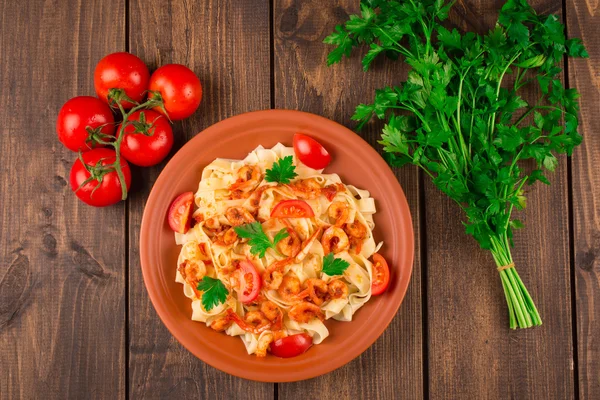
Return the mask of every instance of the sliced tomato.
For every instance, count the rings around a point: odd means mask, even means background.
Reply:
[[[185,233],[191,228],[191,218],[193,207],[194,196],[193,192],[186,192],[181,194],[173,200],[169,209],[167,218],[169,225],[173,231],[180,233]]]
[[[389,284],[390,274],[389,268],[387,263],[385,259],[380,254],[376,253],[373,256],[373,271],[372,290],[371,295],[378,295],[384,292]]]
[[[331,161],[331,156],[321,144],[314,139],[306,135],[299,133],[295,133],[293,139],[293,145],[295,153],[299,160],[308,167],[315,169],[324,169]]]
[[[276,218],[307,218],[314,217],[314,212],[309,204],[304,201],[300,200],[285,200],[278,203],[273,209],[271,213],[271,217]]]
[[[288,336],[275,341],[270,344],[270,352],[277,357],[286,358],[294,357],[304,353],[312,346],[312,337],[305,333],[301,333]]]
[[[239,289],[236,289],[238,296],[238,300],[246,304],[254,301],[260,292],[262,280],[254,265],[250,260],[240,261],[237,271],[239,283]]]

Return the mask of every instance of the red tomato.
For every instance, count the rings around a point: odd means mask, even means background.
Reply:
[[[255,267],[251,261],[246,260],[239,263],[238,275],[238,279],[240,283],[240,287],[236,290],[238,294],[238,300],[244,303],[249,303],[256,299],[261,289],[261,278]]]
[[[378,295],[384,292],[389,284],[390,274],[389,268],[387,263],[385,259],[380,254],[376,253],[373,256],[373,272],[372,291],[371,295]]]
[[[271,213],[271,218],[309,218],[314,216],[314,212],[308,203],[304,201],[300,200],[285,200],[278,203],[273,209]]]
[[[168,223],[172,230],[179,233],[185,233],[190,229],[191,225],[194,196],[193,192],[186,192],[181,194],[172,202],[168,212]]]
[[[161,162],[168,154],[172,147],[174,140],[171,126],[167,118],[160,114],[152,110],[135,111],[127,120],[140,122],[140,117],[143,112],[146,124],[150,125],[147,132],[152,136],[148,136],[143,133],[135,133],[136,128],[133,124],[129,124],[124,128],[125,136],[120,146],[121,154],[130,162],[135,165],[146,167],[155,165]],[[121,126],[119,126],[117,136],[120,137]]]
[[[297,356],[307,351],[312,345],[312,337],[305,333],[301,333],[288,336],[275,341],[270,344],[270,350],[273,355],[283,358],[288,358]]]
[[[295,153],[299,160],[308,167],[315,169],[324,169],[331,161],[331,156],[323,146],[315,140],[308,136],[300,133],[295,133],[293,139],[293,145]]]
[[[94,85],[98,97],[108,104],[108,98],[109,90],[115,88],[123,89],[128,97],[137,102],[142,102],[148,89],[148,84],[150,75],[147,67],[141,59],[134,55],[126,52],[116,52],[108,55],[101,59],[95,68],[94,77]],[[127,109],[133,107],[133,103],[126,101],[121,101],[122,106]]]
[[[59,112],[56,125],[59,140],[66,147],[73,151],[87,151],[95,147],[104,147],[91,139],[88,129],[97,130],[102,134],[109,135],[114,135],[115,128],[114,123],[114,118],[111,110],[107,105],[97,98],[89,96],[78,96],[67,101],[62,107]]]
[[[160,93],[169,118],[172,120],[179,120],[187,118],[197,110],[202,99],[202,87],[199,78],[188,67],[178,64],[167,64],[157,69],[151,76],[149,87],[150,91],[156,91]],[[155,111],[163,113],[164,111],[156,106]]]
[[[113,170],[102,176],[100,185],[98,187],[98,180],[94,179],[81,186],[91,175],[78,158],[74,163],[71,169],[70,176],[70,184],[77,197],[87,204],[92,206],[99,207],[109,206],[118,202],[122,199],[122,187],[117,172]],[[89,166],[95,166],[99,161],[103,166],[113,164],[116,159],[116,154],[114,150],[103,148],[99,148],[88,151],[82,154],[83,161]],[[121,159],[120,164],[124,176],[127,190],[131,183],[131,174],[129,166],[126,160]]]

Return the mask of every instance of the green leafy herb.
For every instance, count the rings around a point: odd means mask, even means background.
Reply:
[[[296,168],[293,164],[293,156],[290,155],[283,158],[273,164],[272,168],[266,170],[266,175],[265,179],[269,182],[277,182],[285,184],[290,183],[291,180],[298,176],[294,169]]]
[[[224,284],[218,279],[213,278],[205,276],[202,280],[198,282],[197,289],[199,291],[203,291],[201,301],[202,305],[206,311],[209,311],[216,306],[225,302],[229,293]]]
[[[241,225],[234,228],[235,231],[239,237],[249,239],[248,243],[251,247],[250,252],[256,256],[258,254],[262,259],[269,248],[276,250],[276,244],[280,241],[288,236],[288,232],[285,228],[276,233],[276,234],[272,242],[263,230],[262,225],[258,222],[252,222],[252,223]]]
[[[334,253],[328,253],[323,259],[323,265],[322,272],[330,276],[342,275],[347,268],[351,265],[346,261],[342,259],[338,258],[334,258]]]
[[[482,248],[490,250],[498,267],[508,305],[510,328],[525,328],[541,324],[541,319],[532,299],[516,271],[511,254],[513,230],[523,225],[512,217],[512,212],[526,206],[524,185],[539,181],[550,184],[544,170],[553,171],[557,165],[556,154],[569,154],[583,141],[578,132],[578,94],[576,89],[563,87],[560,77],[565,56],[588,57],[580,39],[566,39],[560,19],[553,15],[538,15],[526,0],[507,0],[500,12],[497,25],[485,35],[448,29],[441,25],[454,1],[440,0],[361,0],[361,16],[353,15],[323,42],[337,46],[328,57],[328,64],[336,63],[358,46],[369,46],[362,65],[366,71],[375,58],[383,54],[393,59],[402,58],[410,67],[407,80],[398,85],[376,90],[373,103],[359,105],[352,119],[358,122],[359,129],[374,116],[386,120],[381,139],[387,161],[394,166],[413,164],[421,168],[439,189],[456,202],[464,212],[466,232],[474,237]],[[538,86],[539,98],[530,100],[521,97],[526,86]],[[538,166],[529,173],[520,164],[529,159]]]

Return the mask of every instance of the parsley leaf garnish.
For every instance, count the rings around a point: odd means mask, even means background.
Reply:
[[[252,254],[257,255],[262,258],[270,247],[276,251],[276,244],[280,241],[288,236],[288,231],[284,228],[277,232],[272,242],[264,231],[262,225],[258,222],[253,222],[251,223],[234,227],[235,232],[239,237],[249,239],[248,243],[251,247],[250,250]]]
[[[273,164],[272,168],[266,170],[266,175],[265,179],[269,182],[278,182],[284,184],[290,183],[291,180],[298,176],[294,169],[296,168],[293,164],[293,156],[290,155],[283,158]]]
[[[322,272],[330,276],[342,275],[347,268],[351,265],[346,261],[342,259],[338,258],[334,258],[334,253],[328,253],[323,259],[323,265]]]
[[[198,281],[197,290],[203,292],[201,300],[203,308],[207,311],[209,311],[216,306],[225,302],[229,293],[224,284],[218,279],[213,278],[206,276],[202,280]]]

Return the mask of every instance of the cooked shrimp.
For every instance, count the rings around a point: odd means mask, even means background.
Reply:
[[[274,335],[271,333],[266,333],[258,340],[257,347],[255,353],[256,357],[265,357],[267,353],[267,350],[272,342],[274,341]]]
[[[196,295],[200,295],[197,289],[198,282],[206,275],[206,267],[203,261],[198,261],[186,260],[179,265],[178,270],[184,279],[193,289]]]
[[[263,302],[260,306],[260,310],[265,316],[265,317],[271,321],[275,321],[282,313],[281,309],[273,302],[268,300]]]
[[[225,330],[232,324],[232,320],[228,317],[226,316],[217,319],[211,322],[210,327],[211,328],[216,331],[220,332]]]
[[[296,257],[301,249],[301,240],[290,224],[287,229],[288,236],[277,243],[277,248],[281,253],[287,257]]]
[[[229,228],[228,230],[217,236],[217,238],[215,242],[215,244],[223,246],[228,246],[232,245],[238,240],[238,236],[234,229],[235,228]]]
[[[269,320],[265,317],[263,313],[259,311],[251,311],[247,313],[244,319],[243,319],[235,312],[230,307],[227,311],[228,315],[227,317],[238,325],[241,329],[255,334],[259,334],[264,331],[270,328],[271,324]]]
[[[309,178],[307,179],[302,179],[292,183],[289,186],[297,197],[304,199],[314,199],[318,197],[321,193],[321,186],[315,178]]]
[[[342,192],[346,189],[344,184],[338,183],[334,183],[336,184],[328,185],[326,186],[321,189],[321,194],[325,196],[329,201],[332,201],[335,197],[338,192]]]
[[[346,233],[349,235],[350,245],[355,248],[355,253],[360,253],[364,239],[366,239],[368,235],[366,227],[358,221],[352,222],[354,223],[346,224],[344,228]]]
[[[347,298],[349,293],[349,291],[348,287],[345,283],[340,280],[332,280],[328,285],[328,292],[331,298],[337,299],[338,298]]]
[[[313,318],[319,318],[320,320],[324,320],[324,316],[319,306],[308,302],[300,302],[291,307],[288,314],[291,319],[301,323],[306,323],[310,322]]]
[[[296,256],[295,260],[298,264],[299,263],[304,260],[304,259],[309,253],[310,249],[315,241],[321,233],[322,232],[322,228],[318,228],[311,236],[302,243],[302,247],[300,251]]]
[[[349,208],[347,203],[338,201],[332,203],[329,207],[328,213],[329,217],[335,221],[335,227],[339,227],[343,226],[346,222],[349,216]]]
[[[255,220],[248,210],[242,207],[234,206],[235,207],[230,207],[225,211],[225,215],[227,219],[232,226],[237,226],[248,223],[254,222]]]
[[[246,323],[251,325],[258,329],[268,326],[270,326],[271,323],[261,311],[249,311],[244,318]]]
[[[271,186],[265,185],[258,188],[250,195],[249,200],[250,205],[253,209],[257,209],[259,206],[260,202],[262,198],[262,195],[266,189],[267,189]]]
[[[293,301],[298,299],[298,295],[301,291],[301,287],[300,280],[296,276],[292,275],[285,275],[280,286],[277,290],[278,294],[286,301]]]
[[[208,230],[212,233],[218,232],[221,228],[221,225],[217,217],[213,217],[206,219],[204,222],[204,228]]]
[[[261,172],[259,167],[251,165],[245,165],[239,169],[237,173],[238,177],[235,183],[232,184],[229,189],[232,191],[240,191],[247,192],[255,188],[260,182],[261,176]]]
[[[349,248],[349,241],[348,237],[344,231],[340,228],[335,226],[330,226],[324,233],[321,239],[321,243],[323,247],[325,255],[331,252],[338,253]]]
[[[320,279],[315,278],[311,278],[306,281],[307,286],[308,290],[308,295],[311,301],[315,304],[320,306],[324,302],[324,298],[328,291],[328,286],[326,282]]]
[[[268,267],[267,268],[262,277],[263,281],[263,285],[268,289],[275,290],[279,288],[282,282],[283,277],[283,273],[284,267],[288,265],[293,262],[293,258],[287,258],[282,260],[275,262]]]

